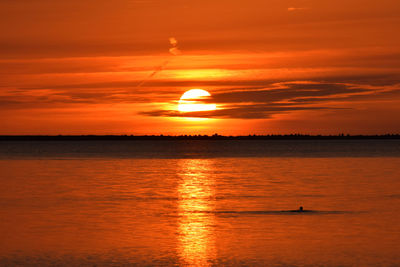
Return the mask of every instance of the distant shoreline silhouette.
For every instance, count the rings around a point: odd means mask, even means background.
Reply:
[[[155,140],[153,141],[162,140],[363,140],[372,139],[377,140],[400,139],[400,134],[370,135],[348,135],[343,134],[335,135],[307,135],[299,134],[277,135],[251,135],[229,136],[215,134],[213,135],[135,135],[0,135],[0,141],[76,141],[81,140],[85,141],[96,140]]]

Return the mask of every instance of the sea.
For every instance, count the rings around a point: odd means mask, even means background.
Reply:
[[[0,266],[400,266],[400,140],[364,140],[136,140],[0,141]]]

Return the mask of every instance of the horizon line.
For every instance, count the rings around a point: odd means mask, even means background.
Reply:
[[[367,134],[369,135],[362,134],[354,135],[341,133],[341,134],[330,135],[314,134],[266,134],[262,135],[260,134],[238,135],[220,135],[216,133],[212,135],[191,134],[171,135],[158,134],[160,135],[149,134],[145,135],[130,135],[126,134],[118,135],[111,134],[101,135],[90,134],[78,135],[61,135],[63,134],[55,135],[0,135],[0,141],[20,141],[27,140],[25,141],[58,140],[262,140],[297,139],[301,140],[308,139],[400,139],[400,134],[396,133],[378,134]]]

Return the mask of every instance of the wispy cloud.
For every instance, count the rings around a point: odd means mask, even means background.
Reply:
[[[170,62],[171,58],[169,58],[166,60],[153,71],[147,78],[140,82],[137,86],[137,88],[141,87],[143,84],[151,79],[158,73],[162,71],[167,65]],[[171,46],[169,49],[169,53],[174,56],[180,55],[182,53],[180,49],[179,51],[178,45],[178,41],[174,37],[170,37],[169,40]]]
[[[400,95],[400,85],[396,84],[391,86],[383,87],[369,86],[353,84],[316,82],[304,81],[293,81],[295,82],[275,83],[266,88],[215,93],[209,101],[216,103],[220,107],[217,111],[203,112],[195,112],[181,113],[174,110],[156,110],[139,112],[142,115],[150,116],[173,117],[194,117],[256,119],[269,118],[273,115],[295,111],[304,110],[330,110],[343,109],[343,107],[339,108],[331,102],[345,101],[349,101],[348,109],[351,109],[351,101],[368,96],[372,98],[380,94],[385,94],[389,92],[395,93]]]
[[[311,8],[308,7],[289,7],[286,9],[290,12],[297,11],[307,10]]]

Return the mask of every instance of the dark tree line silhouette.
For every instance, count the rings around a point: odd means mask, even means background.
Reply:
[[[227,136],[216,134],[212,135],[0,135],[0,141],[49,141],[88,140],[152,140],[156,141],[157,140],[346,140],[369,139],[400,139],[400,134],[369,135],[351,135],[347,134],[329,135],[314,135],[298,134],[276,135],[254,135]]]

